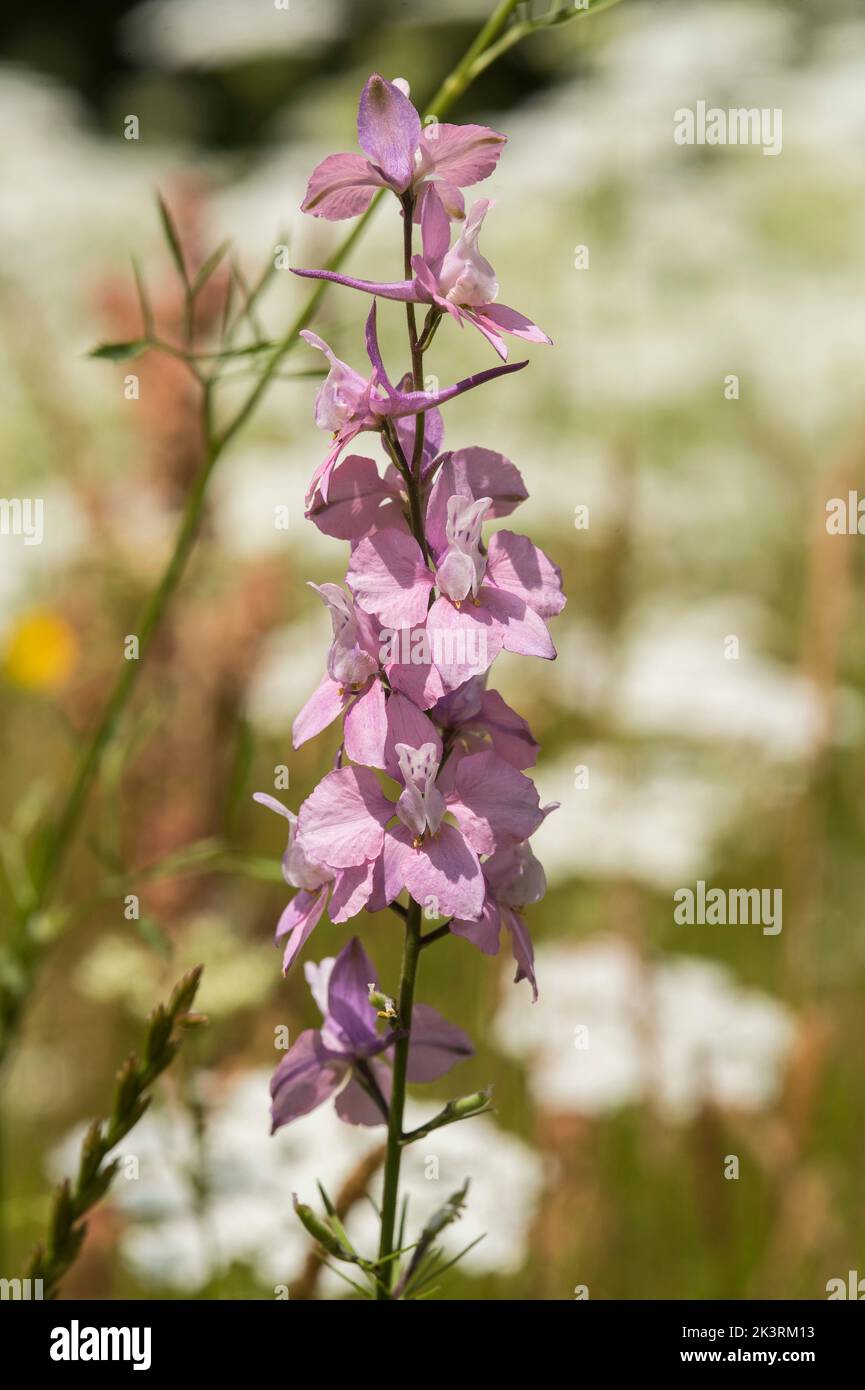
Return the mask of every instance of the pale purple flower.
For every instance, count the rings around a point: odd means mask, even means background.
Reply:
[[[477,446],[439,453],[443,435],[437,410],[425,417],[425,449],[423,473],[428,492],[425,531],[435,552],[446,545],[447,506],[450,496],[459,492],[470,498],[489,496],[487,519],[507,516],[529,495],[518,469],[500,453]],[[316,489],[306,514],[324,534],[355,543],[373,531],[394,528],[410,533],[405,483],[391,463],[381,475],[374,459],[354,454],[342,458],[331,470],[326,500]],[[397,420],[398,434],[405,427],[413,433],[414,425],[410,420]],[[410,455],[413,439],[407,437],[403,444]]]
[[[463,217],[462,189],[490,176],[506,141],[504,136],[484,126],[434,123],[425,127],[403,87],[374,73],[363,87],[358,110],[358,141],[367,158],[349,152],[330,155],[313,170],[301,210],[334,221],[363,214],[378,188],[388,187],[399,196],[409,193],[425,205],[429,191],[451,217]]]
[[[482,521],[509,515],[527,495],[519,470],[502,455],[479,447],[439,455],[428,465],[427,474],[432,480],[426,509],[425,534],[436,569],[431,572],[400,508],[398,482],[388,473],[381,479],[364,467],[359,517],[368,521],[376,508],[387,513],[386,525],[352,536],[353,548],[346,579],[358,607],[393,631],[426,624],[430,655],[448,692],[487,669],[501,649],[552,659],[556,655],[545,622],[564,607],[560,570],[527,538],[505,530],[495,533],[485,549],[481,534]],[[343,513],[344,530],[352,530],[347,513]]]
[[[309,503],[318,489],[323,500],[327,501],[329,476],[343,449],[363,430],[382,430],[384,421],[424,413],[496,377],[525,367],[527,362],[508,364],[477,373],[437,392],[406,390],[394,387],[388,378],[381,356],[376,333],[376,306],[374,301],[366,325],[366,346],[372,369],[370,377],[365,378],[337,357],[325,341],[306,329],[300,336],[324,353],[330,364],[330,370],[316,396],[315,419],[319,427],[333,434],[332,444],[325,459],[314,472],[307,495]]]
[[[304,277],[328,280],[380,298],[433,305],[460,323],[469,322],[479,330],[504,361],[508,355],[502,332],[536,343],[551,344],[551,339],[526,316],[506,305],[496,303],[499,287],[493,268],[480,253],[478,239],[486,214],[494,204],[486,199],[475,201],[455,244],[450,247],[450,224],[444,209],[436,199],[426,199],[422,219],[423,253],[412,257],[413,279],[396,282],[373,282],[323,270],[294,269],[294,273]]]
[[[482,551],[473,526],[456,524],[476,519],[448,499],[450,534],[445,526],[445,544],[437,550],[435,575],[427,567],[416,539],[393,528],[376,532],[357,543],[350,560],[347,581],[358,605],[391,629],[407,628],[426,619],[433,660],[448,691],[456,688],[467,679],[486,670],[501,650],[551,659],[556,655],[545,621],[559,613],[565,603],[559,568],[526,537],[504,530],[493,533],[486,551]],[[463,586],[471,564],[473,576],[468,588]],[[433,589],[439,593],[430,604]]]
[[[327,672],[333,681],[357,690],[378,670],[378,662],[374,652],[369,649],[375,635],[366,616],[357,610],[350,597],[337,584],[327,583],[320,586],[310,582],[310,586],[319,594],[328,609],[332,620],[333,640],[327,656]]]
[[[486,519],[500,518],[510,514],[529,496],[522,477],[516,466],[501,453],[476,446],[441,454],[429,465],[426,477],[433,479],[427,506],[425,528],[428,540],[435,555],[440,554],[446,543],[447,506],[450,497],[458,493],[472,500],[486,495],[491,499]]]
[[[376,1125],[384,1122],[382,1111],[358,1079],[359,1070],[371,1074],[385,1102],[390,1098],[391,1069],[383,1057],[400,1035],[399,1028],[378,1032],[376,1010],[369,1002],[369,991],[376,978],[375,969],[356,937],[352,939],[335,959],[327,958],[318,965],[307,963],[305,973],[324,1020],[320,1029],[302,1031],[276,1069],[271,1082],[273,1131],[306,1114],[333,1097],[338,1117],[351,1124]],[[428,1005],[414,1005],[407,1074],[410,1082],[435,1080],[462,1059],[474,1053],[467,1035]]]
[[[306,855],[336,872],[371,866],[373,889],[366,904],[373,912],[393,901],[405,887],[419,904],[435,903],[440,914],[475,920],[483,909],[485,887],[480,857],[528,838],[542,821],[537,792],[531,780],[491,750],[451,756],[442,765],[443,743],[431,720],[403,697],[391,696],[388,701],[388,739],[385,755],[387,770],[401,788],[396,804],[386,795],[373,771],[365,767],[342,768],[328,774],[299,808],[298,837]]]
[[[280,915],[274,938],[277,944],[284,940],[283,974],[287,972],[317,925],[326,907],[331,921],[336,924],[344,923],[362,910],[373,892],[373,866],[365,864],[336,871],[310,858],[297,840],[297,817],[276,798],[267,793],[256,793],[253,798],[286,819],[288,823],[287,846],[282,858],[282,870],[286,883],[299,890]]]
[[[425,709],[441,698],[444,690],[439,674],[430,661],[381,661],[384,644],[380,623],[357,606],[351,596],[335,584],[313,585],[331,613],[334,637],[326,661],[326,675],[296,717],[292,729],[293,745],[296,749],[332,723],[339,716],[344,714],[344,749],[350,760],[368,766],[384,768],[387,731],[386,688],[407,697],[417,706]],[[395,650],[412,652],[412,639],[421,633],[422,625],[402,643],[402,634],[395,634]]]

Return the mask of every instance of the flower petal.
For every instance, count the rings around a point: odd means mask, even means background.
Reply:
[[[474,446],[446,454],[439,467],[430,493],[426,516],[426,533],[432,551],[437,557],[447,546],[446,528],[448,498],[457,494],[476,500],[485,496],[491,499],[487,515],[491,519],[508,515],[529,496],[519,470],[503,455],[495,451]]]
[[[326,675],[296,717],[292,726],[292,737],[293,747],[297,749],[332,723],[342,712],[350,697],[341,693],[341,686]]]
[[[519,597],[542,618],[553,617],[561,611],[566,601],[562,588],[561,571],[544,552],[534,545],[528,537],[502,529],[490,537],[486,575],[492,584]]]
[[[398,692],[394,692],[388,697],[386,715],[387,729],[384,766],[390,775],[398,780],[402,780],[395,745],[401,743],[413,748],[420,748],[423,744],[432,743],[436,751],[436,761],[440,762],[442,754],[441,739],[431,720],[410,699]]]
[[[433,709],[431,716],[435,721],[452,731],[456,731],[461,726],[473,722],[480,716],[487,675],[480,675],[472,678],[440,700]]]
[[[474,1054],[474,1048],[468,1035],[461,1029],[448,1021],[436,1010],[429,1005],[415,1004],[412,1014],[412,1023],[407,1068],[407,1079],[412,1082],[428,1082],[437,1079],[448,1071],[459,1061]]]
[[[477,856],[458,829],[444,821],[435,836],[428,836],[420,848],[413,849],[411,833],[401,824],[391,832],[394,838],[410,847],[402,862],[405,885],[415,902],[434,909],[441,915],[472,919],[479,917],[483,907],[485,888],[483,876]]]
[[[344,723],[345,748],[349,758],[354,762],[368,767],[385,768],[385,748],[388,730],[385,695],[381,682],[375,678],[366,690],[356,697],[348,707]]]
[[[373,891],[367,906],[368,911],[377,912],[382,910],[397,898],[405,886],[403,864],[407,855],[412,853],[411,846],[393,836],[390,830],[386,830],[381,854],[375,862]]]
[[[380,1040],[376,1025],[376,1011],[369,1001],[369,985],[378,982],[375,968],[357,938],[353,937],[338,955],[330,975],[328,991],[328,1020],[335,1022],[349,1043],[364,1052],[370,1043],[377,1044]]]
[[[384,626],[399,629],[422,623],[427,613],[428,596],[433,584],[433,577],[424,562],[420,547],[413,536],[391,529],[365,537],[353,551],[347,576],[347,582],[361,608],[377,617]]]
[[[537,790],[531,780],[491,751],[484,751],[463,757],[456,770],[453,790],[447,797],[448,809],[457,821],[466,839],[479,854],[491,854],[498,846],[527,840],[543,821]]]
[[[353,1077],[335,1099],[335,1109],[340,1119],[347,1123],[355,1125],[375,1126],[386,1122],[381,1110],[376,1103]],[[378,1061],[370,1063],[385,1100],[389,1102],[392,1085],[392,1075],[390,1067]]]
[[[362,156],[352,153],[337,153],[326,157],[315,169],[310,178],[301,211],[330,220],[341,220],[362,214],[368,207],[377,188],[385,186],[385,181]]]
[[[492,327],[492,331],[498,328],[512,335],[531,342],[542,344],[551,345],[552,341],[535,323],[519,312],[505,305],[498,303],[491,303],[477,308],[472,315],[480,327],[482,322],[486,328]]]
[[[534,766],[540,746],[534,738],[527,722],[508,705],[496,689],[484,692],[481,702],[481,713],[477,724],[489,734],[494,752],[514,767],[521,770]]]
[[[383,828],[394,812],[392,803],[385,797],[373,772],[365,767],[339,769],[327,774],[300,807],[297,838],[308,858],[334,869],[354,867],[377,857],[382,848]]]
[[[356,916],[367,904],[373,888],[374,862],[369,862],[359,866],[339,871],[334,878],[328,914],[333,924],[340,924]]]
[[[533,1001],[537,1001],[538,991],[534,968],[534,954],[532,942],[525,922],[521,915],[510,907],[502,906],[502,922],[509,932],[513,957],[517,964],[514,983],[518,983],[523,979],[527,979],[530,983],[533,995]]]
[[[498,955],[500,941],[501,919],[499,907],[494,897],[488,892],[485,899],[483,911],[477,921],[469,921],[462,919],[454,919],[450,925],[451,932],[468,940],[486,955]]]
[[[502,635],[499,623],[484,604],[477,606],[471,601],[458,608],[446,597],[440,596],[428,611],[427,622],[432,659],[447,690],[453,690],[472,677],[484,674],[502,648]],[[480,592],[483,599],[484,591],[483,586]]]
[[[348,1064],[336,1055],[329,1053],[321,1047],[320,1034],[317,1030],[307,1030],[301,1033],[279,1064],[271,1080],[271,1098],[272,1132],[295,1119],[310,1112],[326,1101],[343,1082]]]
[[[556,652],[544,620],[517,595],[490,584],[484,584],[480,590],[479,601],[496,628],[502,649],[521,655],[531,655],[547,659],[555,659]]]
[[[450,220],[444,206],[438,197],[428,195],[424,198],[421,219],[421,228],[423,252],[423,259],[434,277],[437,277],[442,262],[450,247]]]
[[[418,114],[411,102],[399,88],[376,73],[369,78],[361,95],[358,113],[358,137],[361,147],[373,163],[378,166],[397,191],[403,191],[410,183],[414,172],[416,151],[421,133],[421,122]]]
[[[257,792],[252,795],[254,801],[267,807],[290,822],[296,821],[294,813],[284,806],[279,800],[268,793]]]
[[[435,171],[445,182],[461,187],[470,186],[488,177],[494,170],[506,141],[506,137],[485,126],[467,124],[435,123],[423,128],[422,149],[428,161],[432,162]]]
[[[507,345],[501,335],[491,321],[487,320],[478,309],[460,306],[458,310],[459,314],[474,325],[482,335],[486,338],[502,361],[506,362],[508,357],[508,350]]]
[[[393,633],[389,648],[399,659],[386,661],[383,665],[392,688],[401,692],[421,709],[427,709],[438,701],[444,693],[444,686],[439,672],[430,661],[429,637],[424,624],[411,629],[405,629]]]
[[[422,460],[424,475],[432,462],[440,452],[444,437],[444,422],[440,411],[436,409],[428,409],[424,416],[424,442]],[[414,419],[405,417],[396,417],[394,424],[399,441],[404,453],[408,459],[412,458],[414,447],[416,423]]]
[[[399,505],[398,491],[379,475],[378,467],[373,459],[352,454],[343,458],[330,475],[327,502],[317,492],[306,514],[325,535],[344,540],[359,539],[382,523],[383,511]]]
[[[319,921],[328,899],[329,884],[325,884],[315,893],[304,890],[298,892],[284,910],[277,925],[275,936],[277,942],[287,935],[289,939],[286,945],[282,965],[283,974],[287,974],[292,964]]]

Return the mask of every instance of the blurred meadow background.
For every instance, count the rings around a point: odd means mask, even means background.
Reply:
[[[865,24],[857,0],[630,1],[514,47],[479,79],[450,116],[500,128],[510,143],[484,194],[498,200],[482,241],[509,302],[553,337],[522,375],[462,399],[448,411],[448,445],[498,448],[522,469],[531,497],[514,520],[562,565],[569,604],[554,626],[556,664],[499,658],[493,679],[544,745],[536,773],[542,800],[562,802],[536,838],[550,891],[528,917],[537,947],[540,1002],[512,983],[513,965],[454,938],[423,955],[418,995],[470,1031],[478,1053],[433,1092],[445,1099],[493,1083],[496,1113],[440,1133],[407,1152],[406,1171],[415,1222],[471,1176],[468,1211],[449,1242],[454,1250],[489,1230],[442,1290],[462,1299],[825,1297],[826,1281],[865,1266],[865,1009],[865,808],[864,541],[826,531],[826,504],[865,484],[865,183]],[[83,1122],[109,1105],[115,1070],[183,968],[206,965],[198,1005],[210,1019],[160,1085],[156,1107],[123,1143],[139,1174],[115,1183],[62,1290],[74,1297],[225,1298],[341,1296],[348,1291],[312,1264],[290,1193],[314,1200],[316,1176],[351,1199],[376,1173],[381,1135],[341,1125],[329,1108],[269,1138],[267,1086],[278,1025],[295,1033],[317,1021],[300,969],[284,982],[271,934],[288,895],[278,876],[283,829],[250,801],[286,764],[295,809],[332,761],[336,729],[292,753],[290,722],[321,675],[330,621],[304,580],[341,580],[347,549],[303,520],[303,492],[326,444],[312,422],[313,380],[277,381],[219,463],[195,555],[106,758],[67,870],[2,1090],[2,1275],[15,1275],[45,1224],[51,1184],[72,1168]],[[138,258],[162,323],[177,323],[182,306],[154,207],[157,188],[171,206],[193,265],[226,237],[249,285],[285,243],[294,265],[320,265],[346,230],[298,212],[311,167],[330,150],[353,149],[357,94],[371,70],[407,78],[421,103],[455,64],[491,7],[486,0],[290,0],[150,0],[11,10],[1,22],[0,389],[4,496],[44,498],[44,543],[0,536],[1,917],[8,926],[29,838],[56,806],[169,549],[201,460],[194,389],[181,364],[150,353],[127,365],[87,359],[93,344],[141,332],[129,253]],[[702,99],[708,106],[781,108],[784,148],[677,145],[673,113]],[[783,890],[783,927],[676,925],[672,894],[696,885]],[[346,265],[350,273],[389,280],[399,274],[399,222],[383,205]],[[361,302],[337,290],[326,295],[314,325],[352,365],[362,366]],[[444,382],[494,363],[479,337],[442,331],[429,361]],[[287,270],[275,272],[257,309],[263,334],[279,338],[308,292]],[[354,922],[389,989],[395,990],[402,933],[394,917]],[[385,360],[402,362],[401,310],[381,306]],[[222,314],[224,267],[201,302],[201,333]],[[347,930],[322,922],[312,958],[340,950]],[[373,1212],[355,1200],[347,1225],[362,1234]],[[320,365],[301,344],[285,373]],[[139,116],[140,140],[123,138],[127,114]],[[140,376],[140,399],[124,397],[127,373]],[[126,920],[127,894],[140,896],[140,919]]]

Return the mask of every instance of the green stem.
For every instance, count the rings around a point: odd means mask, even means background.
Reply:
[[[402,1130],[411,1024],[416,977],[420,951],[421,906],[412,900],[407,913],[398,1007],[400,1025],[405,1031],[394,1047],[392,1094],[390,1100],[381,1221],[379,1260],[386,1260],[393,1252],[402,1147]],[[394,1262],[390,1261],[381,1276],[385,1287],[376,1295],[380,1299],[387,1298],[392,1283]]]
[[[426,564],[431,560],[426,538],[423,517],[423,505],[420,480],[413,472],[403,452],[392,422],[388,421],[383,428],[381,437],[385,448],[395,466],[405,481],[410,513],[409,522],[413,534],[419,545]],[[420,440],[421,453],[423,446],[423,432],[421,429]],[[422,420],[424,416],[418,415],[418,420]]]
[[[477,61],[490,46],[497,41],[507,27],[511,16],[521,0],[501,0],[455,69],[443,82],[427,105],[427,113],[441,116],[446,113],[467,89],[474,77]]]
[[[420,945],[422,949],[450,934],[452,918],[443,924],[443,925],[428,932],[421,937]]]

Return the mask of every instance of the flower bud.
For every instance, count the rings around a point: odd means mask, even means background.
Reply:
[[[491,1093],[489,1089],[471,1094],[449,1102],[446,1108],[451,1115],[461,1118],[466,1117],[486,1108],[489,1104]]]
[[[379,990],[372,981],[369,985],[369,1003],[377,1012],[379,1017],[389,1019],[397,1019],[397,1013],[394,1000]]]
[[[297,1195],[293,1194],[293,1204],[295,1212],[309,1234],[330,1254],[336,1258],[346,1261],[353,1262],[355,1257],[342,1243],[327,1224],[306,1204],[298,1201]]]

